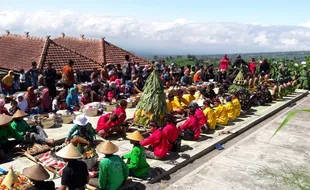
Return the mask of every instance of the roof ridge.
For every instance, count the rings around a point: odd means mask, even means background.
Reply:
[[[81,37],[68,36],[64,36],[64,37],[53,38],[56,40],[57,39],[68,39],[82,41],[96,42],[100,42],[100,39],[90,38],[85,38],[85,37],[81,39]]]
[[[36,36],[28,36],[17,34],[4,34],[0,36],[2,38],[13,38],[22,39],[26,39],[38,41],[44,42],[45,40],[45,38]]]
[[[50,40],[50,43],[56,44],[55,45],[65,49],[65,50],[69,50],[68,51],[77,55],[83,58],[93,62],[101,66],[101,65],[92,59],[85,56],[69,48],[59,44],[52,40]]]

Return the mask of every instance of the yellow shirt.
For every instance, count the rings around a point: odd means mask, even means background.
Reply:
[[[194,100],[196,100],[196,97],[190,94],[186,94],[188,95],[184,95],[183,97],[186,101],[190,103]]]
[[[212,108],[208,107],[203,111],[203,112],[206,117],[208,126],[211,129],[215,129],[216,123],[216,117],[214,112]]]
[[[183,99],[183,97],[179,99],[177,96],[175,96],[173,102],[173,107],[174,111],[176,109],[182,109],[190,104],[189,103],[184,97]]]
[[[168,113],[172,113],[174,111],[173,108],[173,101],[166,100],[167,105],[167,109]]]
[[[235,111],[234,106],[232,102],[228,102],[223,106],[226,108],[228,115],[228,119],[235,119],[236,115],[235,117]]]
[[[235,111],[235,115],[236,117],[240,116],[241,110],[241,105],[238,99],[239,98],[236,98],[232,100],[233,106],[234,104]]]
[[[215,112],[217,123],[223,125],[227,125],[228,121],[228,114],[226,108],[220,104],[220,105],[216,107]]]
[[[14,78],[12,76],[8,75],[7,75],[3,77],[2,82],[3,84],[9,87],[12,87],[13,85]]]

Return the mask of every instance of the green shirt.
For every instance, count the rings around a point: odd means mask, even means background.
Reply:
[[[17,132],[18,136],[18,137],[15,139],[20,140],[24,139],[24,136],[27,131],[30,132],[35,132],[35,128],[30,126],[29,125],[25,120],[13,120],[10,125],[12,128],[13,129]]]
[[[99,167],[99,187],[100,189],[109,190],[115,190],[119,189],[119,188],[127,178],[129,174],[129,171],[127,166],[121,158],[117,155],[110,155],[101,160]]]
[[[8,140],[8,138],[12,137],[16,139],[17,140],[23,140],[19,138],[21,137],[20,136],[11,126],[8,126],[4,127],[0,127],[0,144],[5,144]]]
[[[146,160],[145,151],[144,152],[144,147],[139,145],[135,145],[130,153],[123,156],[125,159],[129,159],[129,164],[127,164],[129,169],[138,177],[147,177],[150,167]]]
[[[89,122],[86,126],[87,127],[87,131],[88,137],[85,139],[88,140],[93,141],[95,138],[96,132],[90,123]],[[76,124],[71,128],[71,129],[68,134],[67,137],[68,138],[72,136],[72,135],[76,135],[80,136],[79,135],[78,133],[79,133],[78,129],[79,131],[79,127],[84,127],[84,126],[80,126]],[[84,136],[83,138],[85,138]]]

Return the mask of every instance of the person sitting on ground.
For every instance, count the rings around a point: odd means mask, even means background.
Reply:
[[[188,69],[187,68],[184,72],[184,76],[181,77],[181,85],[184,86],[188,86],[192,84],[192,77],[190,75],[190,70]]]
[[[31,109],[30,109],[29,113],[32,115],[40,114],[44,114],[45,112],[44,108],[43,108],[41,100],[40,99],[37,103],[37,106]]]
[[[66,100],[67,105],[69,109],[74,110],[78,110],[79,108],[79,102],[78,95],[76,89],[77,88],[70,88],[69,94],[67,95]]]
[[[229,96],[227,97],[226,98],[226,104],[224,106],[226,109],[228,115],[228,119],[230,120],[234,120],[236,118],[235,113],[236,115],[236,111],[234,106],[232,102],[232,98],[233,97]]]
[[[82,93],[81,104],[82,105],[86,105],[92,102],[90,95],[90,92],[87,90],[86,90]]]
[[[169,146],[168,141],[168,139],[165,133],[164,134],[160,127],[155,121],[151,121],[149,125],[151,133],[152,133],[150,136],[140,143],[143,147],[150,145],[145,151],[146,157],[152,159],[161,159],[167,155]]]
[[[0,160],[3,159],[8,152],[10,150],[20,143],[21,141],[19,134],[10,126],[10,122],[12,121],[12,117],[10,116],[4,115],[0,115]],[[9,140],[10,137],[16,138],[13,140]]]
[[[67,109],[67,105],[65,99],[66,99],[66,95],[65,91],[61,91],[54,99],[52,103],[52,111],[55,112],[60,111],[58,110],[63,110]]]
[[[173,103],[174,107],[173,109],[177,111],[179,113],[184,111],[185,109],[189,104],[189,102],[184,98],[183,97],[183,91],[182,89],[178,89],[177,92],[177,96],[174,97],[174,99]]]
[[[177,152],[180,148],[181,143],[181,139],[179,139],[179,132],[177,127],[176,126],[176,122],[172,115],[170,114],[166,114],[164,118],[165,120],[166,125],[163,129],[163,132],[167,137],[169,143],[168,146],[169,151]]]
[[[28,112],[28,103],[26,99],[25,100],[24,95],[25,94],[21,93],[17,95],[17,98],[18,108],[24,112]]]
[[[198,120],[199,128],[205,131],[208,129],[207,122],[206,118],[203,112],[200,108],[197,103],[193,103],[189,106],[195,109],[195,116]]]
[[[82,158],[82,155],[72,143],[70,143],[59,151],[55,153],[57,154],[55,155],[63,159],[67,164],[65,168],[63,169],[61,179],[61,187],[57,189],[60,190],[65,190],[67,189],[72,190],[85,189],[85,186],[88,182],[89,178],[89,174],[87,168],[86,162],[78,160]]]
[[[69,132],[65,140],[65,143],[69,142],[70,139],[76,136],[81,137],[90,142],[92,142],[95,140],[96,132],[93,128],[91,124],[88,120],[84,114],[83,114],[79,116],[73,121],[74,125]]]
[[[50,176],[48,172],[47,172],[41,164],[37,164],[30,167],[27,167],[23,169],[23,175],[27,177],[34,185],[34,186],[26,188],[26,190],[55,190],[55,183],[52,181],[44,181],[47,180],[51,177]]]
[[[215,107],[215,112],[216,120],[217,124],[224,125],[224,126],[228,124],[229,119],[228,118],[228,114],[226,108],[223,106],[218,98],[217,97],[214,101],[214,104],[216,108]]]
[[[118,96],[116,92],[116,88],[115,83],[113,83],[109,85],[109,90],[107,96],[107,100],[111,102],[114,100],[118,100]]]
[[[2,87],[4,91],[3,91],[5,95],[12,95],[13,93],[13,88],[14,76],[14,72],[11,70],[10,70],[7,75],[3,77],[1,81],[2,83]]]
[[[106,114],[102,116],[99,118],[96,130],[99,134],[101,137],[105,138],[114,133],[114,132],[121,133],[125,134],[128,128],[121,126],[124,122],[125,121],[127,116],[126,115],[127,102],[126,100],[122,100],[119,107],[111,113]]]
[[[181,125],[178,129],[179,129],[179,135],[180,135],[182,139],[187,140],[198,140],[200,137],[200,131],[199,122],[195,115],[196,110],[194,107],[190,107],[189,110],[189,117],[185,122],[185,123]]]
[[[126,181],[129,175],[129,170],[126,164],[118,155],[113,155],[118,151],[118,147],[110,141],[106,141],[99,144],[96,149],[100,153],[105,155],[105,157],[100,161],[99,168],[99,177],[98,179],[94,178],[90,179],[90,180],[89,184],[93,186],[97,187],[100,189],[115,190],[120,189],[121,185]]]
[[[4,99],[0,99],[0,114],[10,115],[10,114],[6,107],[5,106],[5,100]]]
[[[232,102],[234,106],[235,114],[236,117],[240,116],[241,112],[241,105],[237,95],[237,93],[233,93],[232,96]]]
[[[23,140],[27,143],[50,144],[48,145],[50,145],[54,143],[54,139],[48,137],[47,135],[42,128],[43,127],[37,126],[30,126],[24,119],[27,115],[26,113],[20,110],[17,110],[13,116],[13,120],[10,125],[19,135],[20,136],[16,139],[19,140]]]
[[[128,159],[127,161],[127,165],[129,169],[129,175],[133,177],[141,178],[143,179],[147,177],[150,169],[150,167],[146,160],[144,147],[140,145],[140,142],[144,140],[144,138],[139,131],[135,131],[135,132],[127,134],[127,139],[129,139],[131,144],[133,144],[133,148],[129,154],[125,154],[122,158],[124,159]]]
[[[52,99],[49,93],[49,89],[47,88],[46,87],[43,91],[41,97],[40,95],[41,105],[42,103],[42,107],[46,113],[47,112],[48,112],[52,110]]]
[[[27,89],[27,93],[25,95],[25,100],[27,100],[29,110],[30,109],[36,107],[38,100],[37,96],[34,91],[34,87],[30,86],[32,87],[28,87]],[[21,108],[22,111],[26,112],[28,111],[26,111]]]
[[[175,114],[176,113],[174,109],[175,106],[173,105],[174,103],[174,94],[170,92],[167,97],[166,104],[167,102],[167,109],[168,113],[173,114]]]
[[[202,81],[201,77],[202,73],[201,70],[198,70],[195,74],[193,78],[194,83],[198,84],[202,83]]]
[[[207,120],[208,130],[215,130],[216,126],[216,116],[214,111],[211,107],[211,102],[207,100],[203,102],[204,106],[204,108],[203,112]]]
[[[19,111],[18,102],[16,100],[12,100],[10,104],[11,106],[9,109],[9,114],[12,116],[18,109]]]
[[[197,100],[199,97],[195,95],[196,91],[195,88],[190,88],[189,92],[191,93],[188,94],[183,96],[187,102],[192,103],[192,101]]]

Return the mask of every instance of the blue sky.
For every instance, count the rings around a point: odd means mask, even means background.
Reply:
[[[16,9],[26,11],[35,11],[39,9],[51,11],[69,10],[86,13],[105,14],[106,13],[119,16],[129,16],[147,20],[158,21],[169,21],[182,18],[192,21],[204,22],[208,21],[241,22],[250,23],[273,24],[281,24],[292,25],[306,22],[309,17],[309,11],[310,1],[306,0],[227,0],[223,1],[205,0],[158,0],[154,1],[140,0],[88,0],[86,1],[70,0],[12,0],[0,0],[1,4],[0,10]]]
[[[167,52],[174,53],[205,53],[271,51],[308,50],[310,46],[310,17],[309,9],[310,0],[227,0],[223,1],[199,0],[158,0],[154,1],[140,0],[87,0],[82,1],[64,0],[10,0],[0,0],[0,31],[8,29],[18,33],[26,30],[35,35],[57,35],[61,32],[65,32],[69,35],[77,36],[82,33],[89,37],[105,37],[120,46],[137,51]]]

